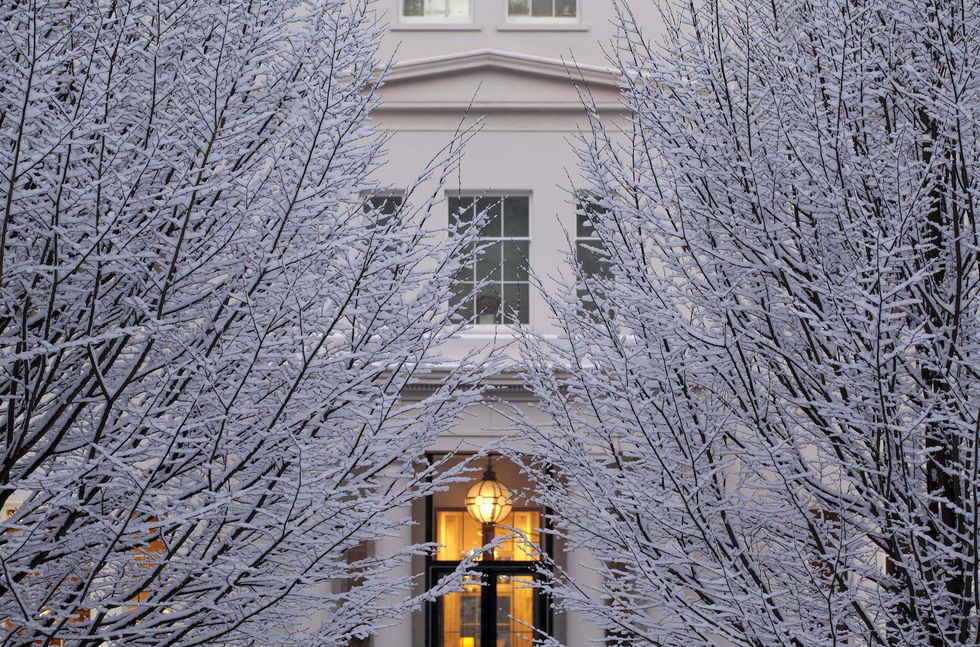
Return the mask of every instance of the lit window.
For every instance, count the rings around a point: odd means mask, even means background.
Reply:
[[[612,277],[609,262],[604,253],[602,240],[596,235],[592,222],[609,212],[586,195],[579,195],[576,210],[576,259],[582,270],[585,279],[606,279]],[[580,286],[577,292],[587,310],[596,310],[596,305],[593,298],[594,292],[598,287],[597,282],[591,282],[588,287]]]
[[[456,278],[455,295],[452,304],[464,321],[477,324],[529,324],[529,274],[528,269],[529,247],[529,197],[497,197],[478,198],[456,197],[449,199],[450,221],[463,227],[473,222],[478,214],[486,214],[478,245],[482,253],[472,253],[467,264]]]
[[[468,22],[471,14],[471,0],[402,0],[402,18],[410,22],[433,21],[456,22]]]
[[[535,561],[540,559],[540,538],[537,530],[541,525],[541,515],[539,510],[514,510],[496,526],[493,533],[496,538],[509,537],[493,552],[497,561]],[[436,558],[439,561],[458,561],[463,559],[466,553],[471,553],[482,546],[482,525],[464,510],[437,510],[436,515],[436,536],[439,546]],[[511,528],[520,531],[526,539],[513,532]]]
[[[558,20],[562,21],[575,20],[578,16],[577,0],[508,0],[508,18],[518,20],[535,19]]]

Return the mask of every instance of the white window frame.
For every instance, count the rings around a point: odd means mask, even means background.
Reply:
[[[510,0],[502,0],[505,4],[504,8],[507,22],[511,24],[536,25],[544,24],[553,25],[576,25],[580,24],[581,12],[581,0],[575,0],[575,17],[541,16],[512,16],[510,13]],[[554,9],[554,3],[558,0],[552,0]],[[528,0],[530,3],[534,0]]]
[[[396,0],[398,3],[398,12],[400,24],[414,25],[425,24],[467,25],[473,23],[474,17],[475,4],[474,0],[468,0],[469,7],[467,17],[437,16],[409,16],[405,15],[405,4],[406,0]],[[446,0],[447,8],[447,12],[450,0]],[[424,5],[425,0],[422,0]]]
[[[506,311],[502,315],[502,323],[480,323],[473,321],[464,324],[465,329],[471,331],[491,331],[530,327],[535,318],[532,303],[531,257],[534,253],[533,237],[534,207],[533,192],[525,190],[495,190],[491,191],[446,191],[446,205],[450,205],[450,199],[471,199],[475,201],[481,199],[490,199],[521,198],[527,200],[528,216],[528,232],[526,237],[514,236],[505,236],[503,231],[501,237],[481,237],[477,240],[503,244],[506,241],[522,241],[528,244],[528,281],[509,281],[502,278],[498,283],[502,289],[508,284],[526,283],[527,315],[527,322],[509,322],[503,321]],[[453,218],[453,214],[447,209],[449,221]],[[504,300],[502,305],[505,309],[508,303]]]

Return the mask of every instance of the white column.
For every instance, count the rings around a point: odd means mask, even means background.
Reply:
[[[569,576],[586,592],[592,592],[600,588],[602,583],[601,577],[595,570],[599,563],[592,553],[584,549],[577,549],[569,552],[566,557],[566,570]],[[576,612],[567,613],[565,618],[566,632],[566,647],[599,647],[605,644],[604,632],[580,613]]]
[[[391,514],[392,518],[400,522],[397,535],[383,538],[375,543],[375,554],[381,555],[394,553],[412,544],[411,526],[412,512],[410,505],[398,509]],[[391,626],[380,631],[373,639],[373,646],[378,647],[412,647],[413,630],[411,613],[407,613]],[[406,580],[412,576],[411,558],[407,556],[401,562],[395,565],[391,572],[391,579],[397,581]],[[412,594],[407,588],[401,588],[390,597],[391,605],[399,604]]]

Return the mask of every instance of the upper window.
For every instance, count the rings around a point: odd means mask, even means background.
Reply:
[[[529,323],[529,273],[528,269],[529,247],[529,196],[511,197],[498,196],[477,198],[467,197],[454,197],[449,199],[450,221],[466,228],[479,215],[484,218],[477,250],[473,251],[456,280],[454,306],[464,321],[480,325]]]
[[[508,18],[515,21],[538,20],[545,20],[566,22],[578,20],[578,0],[508,0]]]
[[[377,211],[379,215],[378,224],[384,226],[401,208],[404,200],[403,196],[394,194],[390,195],[382,194],[367,197],[363,204],[363,212],[367,214]]]
[[[406,22],[469,22],[471,18],[471,0],[401,0],[402,12],[402,20]]]
[[[366,198],[362,206],[364,214],[368,216],[368,229],[380,236],[393,235],[391,241],[384,245],[384,249],[387,253],[397,250],[399,233],[388,228],[401,209],[404,201],[403,196],[394,194],[389,195],[377,194]]]

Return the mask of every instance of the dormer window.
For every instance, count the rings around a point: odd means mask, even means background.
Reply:
[[[536,22],[540,21],[555,22],[576,22],[578,18],[578,0],[508,0],[508,20],[515,22]]]
[[[402,22],[417,23],[437,22],[448,23],[466,23],[471,21],[471,0],[401,0],[402,14]]]

